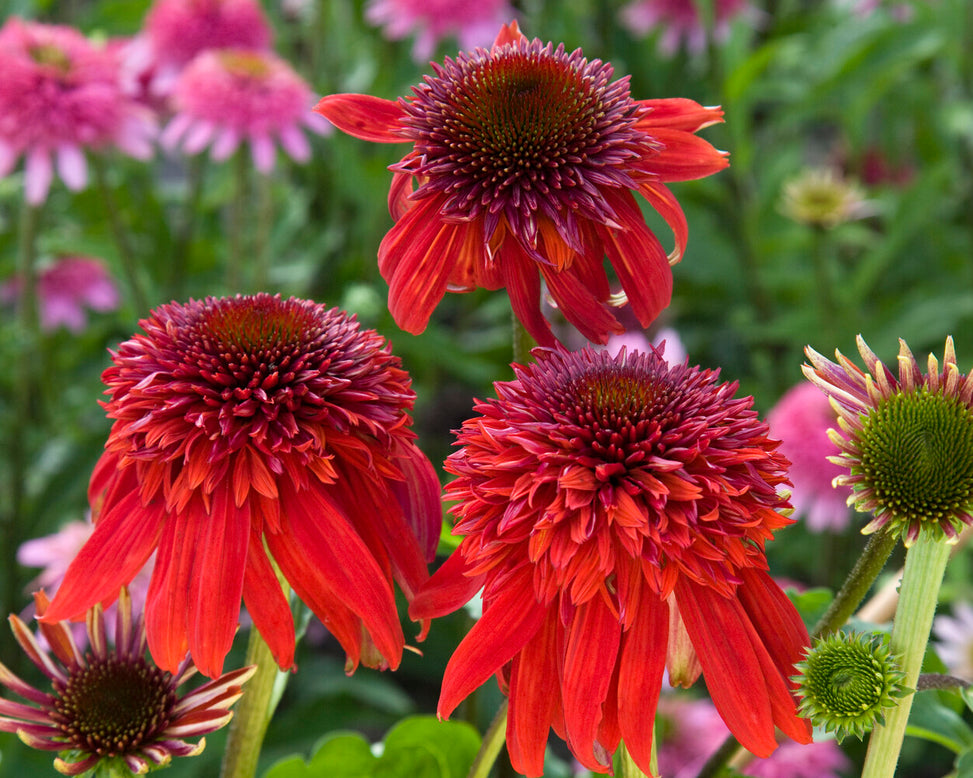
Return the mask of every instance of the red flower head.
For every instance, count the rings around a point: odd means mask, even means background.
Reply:
[[[97,510],[95,531],[67,572],[44,620],[72,618],[94,603],[108,599],[158,550],[145,608],[149,647],[160,667],[172,671],[189,650],[202,673],[218,676],[236,629],[241,598],[281,668],[293,664],[294,632],[289,607],[270,560],[346,649],[349,673],[362,661],[371,666],[398,666],[404,642],[391,585],[394,578],[409,599],[427,576],[424,560],[433,556],[441,520],[439,484],[432,466],[414,444],[408,412],[415,400],[406,374],[379,334],[361,329],[354,317],[309,301],[260,295],[160,305],[142,325],[144,331],[121,345],[103,376],[111,399],[104,405],[114,425],[90,484],[90,497]]]
[[[707,176],[727,166],[726,156],[693,133],[722,119],[722,111],[684,99],[632,100],[627,78],[612,81],[612,66],[521,35],[515,23],[503,28],[490,52],[480,49],[448,59],[408,97],[393,101],[362,95],[341,94],[324,97],[315,109],[345,132],[369,141],[413,143],[413,148],[396,166],[388,203],[396,223],[379,246],[379,268],[390,286],[389,307],[398,325],[412,333],[422,332],[443,293],[507,287],[515,314],[538,343],[552,346],[555,338],[540,310],[541,279],[567,319],[589,339],[604,343],[610,333],[623,330],[607,306],[611,295],[603,263],[606,253],[639,321],[646,327],[670,301],[672,280],[669,264],[681,259],[688,234],[684,213],[664,183]],[[647,225],[630,189],[642,194],[674,231],[676,247],[669,256]]]
[[[658,352],[611,355],[588,348],[577,352],[536,349],[537,363],[516,369],[517,380],[496,384],[498,398],[475,406],[480,415],[465,422],[445,469],[457,476],[446,489],[458,519],[454,531],[465,539],[414,600],[411,615],[429,619],[455,610],[482,587],[483,615],[452,656],[444,678],[438,713],[447,717],[461,700],[496,672],[510,702],[506,741],[514,767],[529,776],[541,776],[548,730],[552,726],[586,768],[604,773],[621,739],[643,772],[649,770],[654,713],[668,656],[671,682],[691,683],[701,668],[717,710],[741,744],[762,757],[775,750],[775,725],[797,742],[810,742],[810,726],[797,716],[788,679],[808,642],[807,630],[790,602],[768,575],[763,546],[775,530],[791,522],[777,511],[786,504],[775,488],[785,481],[785,463],[752,408],[752,398],[733,399],[736,384],[717,384],[718,373],[682,365],[670,368]]]

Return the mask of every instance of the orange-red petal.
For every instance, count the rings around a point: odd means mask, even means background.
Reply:
[[[410,141],[400,134],[400,120],[405,114],[398,102],[368,95],[343,93],[324,96],[312,110],[324,116],[339,129],[348,134],[366,141],[396,143]]]

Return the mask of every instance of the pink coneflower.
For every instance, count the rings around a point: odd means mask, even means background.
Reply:
[[[716,372],[685,365],[668,366],[657,351],[615,355],[589,348],[574,351],[535,349],[536,363],[515,367],[516,380],[495,384],[497,398],[476,404],[477,415],[464,423],[445,469],[457,477],[446,487],[462,543],[419,593],[409,612],[416,618],[435,617],[456,609],[482,588],[483,615],[453,654],[445,671],[438,712],[447,717],[465,697],[495,673],[509,699],[506,745],[515,769],[529,776],[541,776],[549,730],[553,728],[587,769],[606,773],[620,740],[643,771],[650,770],[655,709],[665,668],[687,669],[697,660],[695,675],[677,678],[690,685],[701,670],[715,706],[741,744],[762,757],[776,749],[775,726],[800,743],[811,742],[810,725],[798,717],[789,677],[808,642],[807,630],[786,596],[768,574],[763,547],[777,529],[792,523],[777,510],[788,506],[776,487],[786,480],[785,463],[752,408],[752,398],[734,398],[735,385],[718,383]]]
[[[127,52],[127,66],[135,73],[148,73],[149,89],[154,95],[164,95],[170,92],[179,74],[196,56],[204,51],[223,48],[268,49],[272,40],[272,29],[259,3],[254,0],[156,0],[146,17],[142,33],[133,41]]]
[[[241,599],[281,668],[292,666],[295,640],[291,610],[277,577],[282,575],[346,650],[349,673],[359,665],[397,667],[405,644],[393,587],[397,581],[409,601],[427,577],[426,560],[433,557],[441,526],[440,485],[432,465],[415,444],[410,412],[414,399],[410,381],[385,339],[342,311],[304,300],[262,294],[163,304],[140,323],[144,331],[120,345],[103,377],[111,397],[104,405],[114,424],[88,489],[92,504],[99,505],[94,532],[69,568],[45,619],[72,618],[112,595],[157,552],[146,604],[149,648],[160,667],[174,672],[188,649],[200,671],[213,678],[220,673],[238,626]]]
[[[54,762],[55,770],[66,775],[81,775],[102,765],[113,764],[112,776],[122,764],[131,774],[143,774],[158,766],[167,765],[174,757],[195,756],[203,751],[205,739],[193,744],[187,740],[222,728],[233,717],[229,709],[242,694],[242,685],[255,673],[255,665],[232,671],[184,695],[177,690],[197,672],[188,657],[173,674],[162,670],[145,658],[145,633],[141,618],[133,618],[129,593],[123,588],[118,598],[119,612],[113,647],[108,644],[106,627],[100,605],[87,612],[87,628],[90,650],[83,653],[73,638],[67,622],[41,623],[36,637],[15,614],[9,617],[13,633],[26,654],[51,683],[49,692],[28,685],[0,663],[0,683],[28,702],[20,703],[0,698],[0,732],[15,732],[31,748],[62,753]],[[37,613],[44,614],[49,603],[44,592],[35,595]],[[41,648],[40,637],[51,649]]]
[[[666,56],[672,56],[684,42],[690,54],[699,54],[704,50],[707,38],[707,31],[699,10],[699,3],[710,2],[714,16],[713,36],[716,41],[725,40],[729,33],[730,24],[734,19],[751,11],[746,0],[656,0],[634,0],[620,10],[621,23],[637,36],[644,36],[658,28],[661,32],[659,43],[660,52]]]
[[[416,34],[411,56],[418,63],[424,63],[432,56],[439,41],[448,36],[456,36],[462,50],[471,50],[477,47],[488,47],[495,37],[497,28],[513,16],[513,11],[507,0],[480,0],[473,2],[466,0],[369,0],[365,13],[367,20],[374,25],[383,27],[384,34],[391,40],[399,40],[411,34]]]
[[[791,461],[789,476],[792,483],[791,500],[796,515],[804,518],[809,529],[814,532],[830,530],[841,531],[849,524],[850,516],[847,501],[852,492],[847,486],[833,486],[833,480],[845,471],[828,459],[839,454],[838,446],[829,438],[828,430],[837,425],[837,416],[825,395],[808,382],[793,387],[784,394],[767,416],[771,436],[781,441],[780,451]]]
[[[94,531],[94,524],[90,521],[77,520],[66,523],[61,529],[52,534],[28,540],[21,544],[17,552],[17,562],[25,567],[41,568],[40,572],[28,585],[28,591],[43,590],[50,595],[55,594],[70,564]],[[141,612],[144,606],[155,558],[151,557],[147,563],[128,585],[136,613]],[[118,606],[114,603],[103,612],[108,629],[114,629]],[[84,645],[86,637],[83,623],[73,623],[71,627],[78,645]],[[27,610],[33,613],[33,605]]]
[[[120,301],[118,290],[103,261],[90,257],[76,256],[60,258],[38,272],[37,291],[40,325],[44,331],[53,331],[62,326],[74,333],[81,333],[87,325],[86,307],[103,313],[117,309]],[[17,278],[0,285],[0,301],[13,302],[20,293],[21,285]]]
[[[55,171],[69,189],[82,190],[87,182],[86,150],[99,150],[113,146],[134,157],[145,159],[151,156],[155,127],[153,113],[124,94],[119,80],[119,60],[115,49],[97,46],[70,27],[41,24],[10,17],[0,31],[0,177],[8,175],[22,156],[24,160],[26,201],[35,205],[45,201]]]
[[[320,134],[328,132],[331,126],[323,117],[311,111],[312,93],[301,77],[285,62],[271,53],[239,49],[226,49],[202,53],[184,70],[175,87],[172,102],[176,114],[161,136],[162,145],[171,149],[178,147],[188,154],[197,154],[209,145],[211,155],[216,161],[228,158],[243,141],[250,144],[254,163],[258,170],[267,174],[273,167],[275,156],[275,140],[295,161],[304,162],[310,158],[311,147],[304,133],[305,128]]]
[[[658,751],[659,773],[666,778],[695,778],[708,759],[724,741],[728,733],[727,727],[714,707],[708,700],[691,700],[680,696],[663,694],[657,712],[663,722],[660,730],[664,733]],[[758,778],[836,778],[851,766],[851,762],[832,739],[810,744],[802,744],[786,741],[771,755],[764,759],[754,759],[739,769],[742,775]]]

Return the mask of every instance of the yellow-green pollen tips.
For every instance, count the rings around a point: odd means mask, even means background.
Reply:
[[[801,673],[791,679],[798,684],[797,694],[801,697],[799,713],[815,725],[833,733],[839,742],[849,734],[860,739],[877,724],[885,724],[884,711],[897,705],[899,700],[913,691],[903,686],[904,675],[890,651],[888,637],[865,633],[836,633],[816,640],[803,661],[794,666]]]
[[[863,418],[857,437],[859,459],[851,469],[853,476],[860,475],[855,491],[866,491],[877,521],[888,527],[890,531],[901,534],[906,545],[911,545],[922,531],[933,532],[940,537],[947,536],[952,539],[973,507],[973,413],[967,405],[951,395],[922,389],[909,393],[897,393],[880,403]]]

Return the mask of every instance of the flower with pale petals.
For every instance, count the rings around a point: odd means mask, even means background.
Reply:
[[[272,41],[272,28],[258,0],[155,0],[145,19],[143,31],[127,46],[125,64],[130,74],[147,80],[151,95],[164,96],[170,93],[180,73],[196,56],[205,51],[226,48],[239,48],[268,51]]]
[[[414,398],[408,377],[384,339],[342,311],[304,300],[262,294],[164,304],[141,322],[144,332],[120,345],[102,379],[108,387],[107,415],[114,421],[105,450],[92,476],[88,494],[96,510],[94,532],[69,568],[44,620],[72,619],[131,579],[155,550],[156,558],[145,607],[149,649],[159,666],[173,673],[188,649],[201,673],[218,676],[237,629],[241,600],[281,668],[291,667],[296,640],[290,606],[278,580],[278,572],[346,649],[348,673],[358,666],[397,667],[405,644],[392,585],[397,582],[409,601],[427,577],[426,561],[434,556],[441,523],[440,486],[434,469],[415,443],[409,414]]]
[[[103,261],[94,258],[81,256],[68,256],[59,259],[38,271],[37,292],[40,327],[46,331],[53,331],[63,326],[73,333],[82,333],[87,323],[86,308],[96,311],[105,312],[116,310],[120,301],[118,289]],[[15,278],[0,285],[0,300],[11,303],[18,298],[22,284]]]
[[[643,36],[657,29],[662,32],[658,44],[660,52],[665,56],[673,56],[683,43],[691,54],[698,55],[704,51],[708,37],[707,30],[699,9],[699,0],[633,0],[622,8],[619,15],[623,25],[635,35]],[[713,19],[713,39],[719,42],[725,41],[729,34],[731,23],[737,18],[752,14],[753,10],[745,0],[714,0],[711,4]]]
[[[233,154],[241,143],[248,142],[255,166],[261,173],[269,173],[274,167],[276,142],[296,161],[307,162],[312,151],[304,130],[325,134],[332,126],[319,115],[311,111],[311,91],[301,77],[285,62],[271,53],[240,49],[222,49],[202,53],[183,71],[174,88],[172,103],[176,113],[161,135],[161,144],[168,149],[179,148],[187,154],[196,154],[209,147],[212,158],[221,162]]]
[[[369,0],[365,10],[366,19],[375,26],[381,26],[386,37],[392,40],[399,40],[412,34],[416,35],[411,55],[417,63],[424,63],[432,56],[439,41],[448,36],[457,36],[462,51],[488,46],[495,37],[497,28],[514,14],[507,0],[480,0],[473,2],[466,0]]]
[[[343,131],[368,141],[412,144],[412,149],[396,164],[388,202],[395,225],[380,243],[378,268],[390,286],[389,308],[398,325],[412,334],[423,331],[444,293],[506,288],[515,314],[532,337],[544,346],[556,341],[541,310],[542,285],[568,321],[590,340],[600,343],[624,329],[610,309],[620,301],[612,295],[604,264],[606,254],[639,323],[646,327],[672,299],[671,263],[683,257],[688,229],[683,211],[665,183],[709,176],[727,166],[726,156],[694,133],[722,120],[722,111],[684,99],[632,100],[627,77],[614,81],[611,65],[536,39],[528,41],[514,22],[502,29],[492,48],[448,58],[407,97],[394,101],[365,95],[341,94],[325,96],[315,108]],[[642,195],[674,231],[675,247],[669,255],[645,221],[633,191]]]
[[[75,642],[68,622],[41,623],[36,637],[15,614],[8,618],[17,641],[37,668],[51,680],[51,689],[45,692],[24,682],[0,662],[0,684],[27,701],[23,703],[0,698],[0,731],[16,733],[31,748],[62,753],[53,763],[58,773],[77,776],[106,764],[137,775],[170,763],[173,757],[195,756],[205,748],[205,738],[193,744],[185,739],[207,734],[225,726],[233,716],[229,709],[243,695],[242,685],[255,673],[255,665],[228,673],[184,694],[178,689],[197,672],[187,657],[173,673],[160,669],[145,657],[145,629],[140,617],[133,620],[129,593],[123,588],[118,598],[119,608],[114,645],[109,645],[101,606],[97,605],[86,614],[90,650],[84,653]],[[40,591],[35,596],[37,612],[42,615],[48,606],[47,597]],[[45,651],[38,642],[41,635],[50,649]]]
[[[967,602],[959,601],[952,606],[952,615],[940,614],[935,617],[933,625],[933,633],[936,638],[935,646],[937,654],[951,673],[973,683],[973,606]]]
[[[799,223],[822,228],[832,228],[840,224],[873,215],[875,211],[873,204],[869,203],[860,187],[831,168],[809,168],[785,183],[782,196],[781,209],[785,215]]]
[[[860,511],[874,516],[861,532],[867,534],[882,529],[900,536],[908,547],[925,531],[955,543],[961,527],[973,525],[973,375],[959,372],[952,337],[947,337],[942,364],[930,353],[925,375],[905,341],[899,340],[898,375],[882,363],[859,335],[856,345],[866,365],[864,371],[836,350],[837,364],[828,360],[809,347],[805,350],[810,364],[803,367],[804,375],[828,396],[838,416],[838,429],[829,433],[841,452],[831,460],[847,471],[835,479],[835,484],[851,486],[853,493],[847,500]]]
[[[691,685],[701,671],[716,708],[740,743],[762,757],[776,749],[775,727],[802,744],[811,741],[810,725],[798,717],[789,677],[808,642],[807,630],[790,601],[768,574],[763,544],[790,521],[779,512],[788,505],[776,488],[786,480],[786,464],[752,409],[752,398],[734,398],[735,384],[719,384],[717,372],[681,365],[668,366],[658,351],[612,354],[587,348],[575,353],[559,348],[535,349],[536,363],[515,367],[516,380],[494,384],[498,398],[476,404],[478,415],[464,423],[445,469],[457,477],[446,487],[463,541],[421,591],[409,610],[414,618],[432,618],[455,610],[482,588],[483,615],[452,655],[445,672],[437,713],[444,718],[472,691],[496,673],[509,701],[506,741],[514,769],[529,776],[541,776],[548,733],[552,727],[586,768],[605,773],[621,740],[644,773],[652,762],[653,720],[665,670],[674,684]]]
[[[796,515],[803,517],[809,530],[813,532],[840,531],[848,526],[850,518],[847,498],[851,491],[847,486],[834,486],[833,480],[843,472],[842,468],[830,461],[829,457],[837,455],[838,451],[827,431],[837,423],[837,417],[826,396],[809,383],[801,383],[789,389],[769,412],[767,418],[771,435],[781,441],[780,451],[790,460],[789,478],[792,484],[790,499]]]
[[[55,172],[70,190],[82,190],[88,181],[85,151],[116,147],[130,156],[147,160],[152,154],[156,126],[153,112],[123,93],[119,72],[119,59],[116,49],[95,45],[74,28],[30,22],[11,16],[0,30],[0,178],[11,174],[21,156],[24,160],[25,197],[34,206],[46,200]]]

